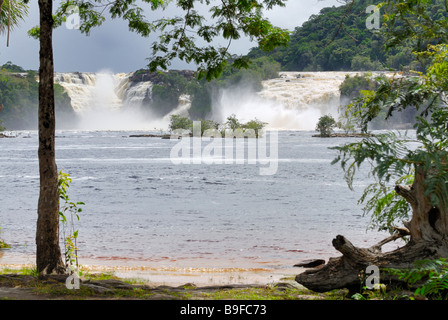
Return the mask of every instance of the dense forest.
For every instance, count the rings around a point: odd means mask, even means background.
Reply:
[[[352,109],[351,103],[360,97],[370,95],[379,88],[379,80],[370,71],[366,73],[352,76],[346,75],[345,79],[340,86],[340,95],[339,118],[338,127],[347,132],[358,132],[362,131],[362,123],[356,111]],[[393,129],[411,129],[415,123],[418,114],[416,108],[407,108],[388,116],[388,112],[387,108],[382,107],[375,118],[370,121],[368,128],[370,130]]]
[[[366,8],[371,5],[376,5],[382,1],[360,0],[352,2],[348,0],[346,5],[335,7],[335,6],[322,9],[319,14],[313,15],[301,26],[296,28],[291,35],[290,46],[278,48],[271,52],[267,53],[257,48],[253,48],[249,53],[249,57],[269,56],[281,64],[282,70],[289,71],[362,71],[403,70],[411,69],[420,71],[424,70],[423,62],[417,60],[413,54],[414,44],[407,43],[385,50],[386,39],[381,29],[367,28],[366,23],[371,13],[366,13]],[[428,15],[437,19],[447,14],[442,0],[432,1]],[[381,17],[386,9],[380,8]]]
[[[9,62],[7,62],[0,67],[0,103],[3,107],[0,113],[0,124],[3,128],[14,130],[28,130],[37,129],[38,95],[38,88],[37,75],[36,71],[30,70],[25,70],[21,67]],[[67,128],[74,127],[76,120],[76,115],[72,108],[70,98],[64,90],[62,86],[55,84],[55,92],[56,114],[60,124]]]

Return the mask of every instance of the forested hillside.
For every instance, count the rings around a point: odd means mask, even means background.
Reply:
[[[14,130],[18,130],[25,129],[29,130],[37,128],[38,96],[38,83],[36,80],[37,73],[32,70],[26,70],[9,62],[0,67],[0,103],[3,107],[0,113],[0,124],[7,129]],[[55,84],[55,92],[56,114],[60,124],[67,128],[73,127],[76,117],[72,107],[70,98],[64,90],[62,86]]]
[[[137,70],[130,81],[151,81],[155,84],[152,89],[151,96],[143,101],[143,107],[149,109],[159,117],[163,117],[178,107],[181,94],[188,94],[191,99],[191,107],[189,111],[192,120],[207,117],[211,110],[213,95],[221,89],[238,85],[242,79],[245,84],[252,86],[255,91],[261,90],[263,80],[277,77],[280,70],[280,64],[267,57],[262,57],[253,60],[248,69],[236,69],[229,66],[224,68],[222,77],[217,80],[208,81],[204,79],[198,80],[192,71],[181,71],[171,70],[167,72],[158,72],[154,73],[147,70]],[[37,129],[38,91],[38,84],[35,71],[26,70],[9,62],[0,67],[0,104],[4,106],[0,113],[0,130],[5,127],[10,130],[28,130]],[[60,84],[54,83],[57,124],[59,129],[69,129],[76,128],[78,117],[71,104],[71,99]]]
[[[368,29],[365,22],[373,13],[366,13],[366,7],[380,3],[380,1],[357,0],[338,7],[331,7],[322,9],[319,14],[311,16],[302,26],[296,28],[292,34],[289,46],[277,49],[269,54],[257,48],[252,49],[248,56],[254,57],[269,56],[281,64],[282,70],[293,71],[370,71],[411,69],[416,70],[424,70],[412,53],[414,46],[410,43],[388,50],[384,50],[385,41],[381,29]],[[443,1],[437,0],[431,7],[429,15],[435,17],[447,14]],[[381,8],[380,16],[384,15],[386,8]]]

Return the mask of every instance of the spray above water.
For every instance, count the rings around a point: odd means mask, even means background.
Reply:
[[[259,92],[255,92],[251,87],[240,84],[236,87],[223,90],[216,95],[212,107],[210,118],[219,122],[225,122],[227,117],[233,114],[241,121],[245,122],[255,119],[268,123],[267,129],[286,130],[313,130],[320,116],[330,113],[337,118],[340,101],[339,85],[344,81],[346,74],[358,74],[355,72],[281,72],[279,78],[263,81],[263,89]],[[55,80],[64,87],[71,99],[73,108],[79,115],[81,120],[78,129],[83,130],[167,130],[169,123],[170,114],[180,114],[187,117],[191,104],[188,95],[182,95],[177,108],[162,118],[154,115],[150,108],[151,93],[153,84],[149,81],[130,82],[131,73],[114,74],[106,71],[95,73],[63,73],[55,75]]]
[[[62,85],[71,99],[74,110],[79,116],[78,130],[152,130],[166,126],[167,122],[162,119],[158,119],[151,114],[151,109],[143,107],[143,102],[146,97],[151,94],[152,83],[145,83],[131,84],[129,80],[130,74],[116,74],[106,71],[102,71],[97,73],[64,73],[55,75],[55,81]]]
[[[255,92],[249,88],[241,85],[221,92],[213,105],[213,116],[216,121],[224,121],[228,115],[233,114],[244,123],[255,118],[268,123],[267,128],[279,130],[314,130],[319,118],[323,115],[330,114],[337,118],[340,101],[340,94],[339,87],[344,80],[346,74],[358,74],[354,72],[281,72],[279,78],[263,81],[263,89],[259,92]]]

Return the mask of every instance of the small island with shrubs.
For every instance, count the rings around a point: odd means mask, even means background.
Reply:
[[[335,137],[365,137],[372,136],[372,133],[362,132],[350,132],[350,130],[344,130],[344,132],[335,133],[334,130],[336,128],[345,129],[341,122],[336,122],[336,120],[329,114],[320,117],[315,130],[320,133],[312,136],[315,137],[320,137],[324,138]]]
[[[166,139],[175,138],[179,138],[183,136],[196,136],[219,137],[224,138],[230,136],[234,138],[248,138],[253,137],[257,138],[262,135],[262,131],[268,123],[256,119],[256,118],[245,123],[241,122],[236,116],[235,114],[228,116],[225,123],[221,123],[207,119],[206,120],[200,119],[194,121],[187,117],[175,114],[170,116],[170,122],[168,127],[169,133],[167,134],[146,134],[132,135],[129,137],[160,137]]]

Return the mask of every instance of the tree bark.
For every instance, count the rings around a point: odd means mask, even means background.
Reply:
[[[40,192],[38,204],[38,213],[36,237],[36,264],[39,274],[63,273],[64,269],[59,242],[59,207],[58,174],[55,156],[55,116],[54,93],[54,72],[52,38],[53,27],[52,4],[53,0],[39,0],[40,20],[40,44],[39,93],[39,114],[38,112],[39,144],[38,155],[39,161],[40,183]]]
[[[411,236],[411,240],[415,241],[424,240],[428,241],[445,239],[448,235],[448,208],[443,206],[443,202],[438,206],[432,206],[429,196],[425,195],[424,181],[430,172],[421,166],[417,167],[416,166],[414,182],[412,186],[396,186],[395,189],[396,193],[404,197],[411,206],[413,214],[410,222],[404,222],[405,226],[410,230]]]
[[[425,195],[424,181],[428,173],[421,167],[417,167],[413,186],[395,186],[395,192],[405,198],[412,208],[412,218],[410,222],[404,222],[405,228],[397,228],[398,233],[369,248],[360,248],[356,247],[342,235],[338,235],[333,241],[333,246],[342,253],[342,257],[332,258],[323,266],[308,270],[296,276],[296,281],[311,290],[321,292],[344,288],[352,289],[361,288],[365,279],[365,273],[368,266],[374,266],[380,268],[410,269],[418,260],[448,258],[448,208],[443,207],[443,203],[438,206],[433,206],[428,195]],[[406,245],[393,251],[382,253],[380,247],[386,243],[402,237],[409,233],[410,238]],[[382,273],[379,281],[397,281],[397,279]]]

